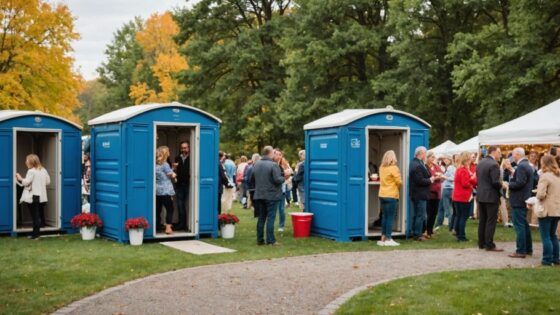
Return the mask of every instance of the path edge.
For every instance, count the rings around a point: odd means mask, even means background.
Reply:
[[[459,270],[451,270],[431,272],[422,272],[396,277],[394,278],[381,280],[364,285],[353,289],[343,294],[326,305],[323,309],[318,312],[318,315],[333,315],[341,306],[347,302],[352,298],[362,292],[371,288],[387,283],[403,279],[427,275],[431,275],[448,272],[463,272],[475,270],[489,270],[500,269],[500,266],[495,268],[471,269],[470,268]],[[507,269],[522,269],[527,267],[509,267],[508,265]]]

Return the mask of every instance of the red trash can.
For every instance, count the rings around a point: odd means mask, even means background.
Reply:
[[[294,238],[302,238],[310,236],[310,232],[313,213],[303,212],[291,212],[290,214],[292,218],[293,234]]]

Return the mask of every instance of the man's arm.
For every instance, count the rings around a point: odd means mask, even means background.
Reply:
[[[496,164],[497,165],[493,165],[490,170],[490,175],[491,185],[496,189],[501,189],[502,187],[502,181],[501,179],[499,166]]]
[[[526,168],[521,166],[518,166],[517,170],[516,170],[514,175],[511,179],[509,186],[509,189],[513,191],[517,190],[521,190],[527,184],[529,177]]]
[[[275,163],[272,167],[272,179],[275,184],[280,184],[284,183],[285,180],[283,172],[280,166],[276,164]]]
[[[416,185],[423,186],[428,186],[432,184],[432,182],[430,178],[425,178],[421,168],[422,166],[421,165],[417,165],[413,170],[412,175],[412,180]]]

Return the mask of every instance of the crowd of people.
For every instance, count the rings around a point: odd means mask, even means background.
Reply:
[[[540,156],[535,152],[526,153],[522,147],[515,148],[507,157],[503,157],[499,147],[491,145],[480,160],[477,155],[465,152],[455,156],[443,156],[438,160],[435,155],[424,147],[418,147],[409,168],[410,196],[413,216],[410,234],[416,241],[426,241],[434,237],[435,233],[447,220],[450,232],[454,234],[458,242],[468,241],[465,230],[468,219],[478,216],[478,247],[489,252],[502,252],[493,241],[499,214],[504,226],[514,226],[516,237],[516,250],[508,256],[521,259],[533,254],[532,240],[529,222],[536,216],[543,245],[542,265],[560,264],[558,245],[558,223],[560,219],[560,157],[555,147]],[[394,217],[394,208],[399,199],[398,189],[402,182],[393,151],[388,151],[383,158],[383,163],[380,169],[380,193],[382,210],[387,217]],[[382,237],[377,245],[384,246],[398,246],[391,238],[392,220],[382,222]],[[512,217],[512,225],[507,221]],[[476,203],[478,211],[474,211]],[[508,212],[511,208],[511,216]]]
[[[409,168],[410,196],[412,211],[410,236],[416,241],[429,241],[447,221],[449,231],[454,234],[458,242],[468,241],[465,230],[469,218],[478,217],[478,247],[489,252],[501,252],[494,242],[494,236],[499,217],[505,227],[514,226],[516,237],[516,251],[508,255],[513,258],[524,258],[533,253],[530,223],[537,217],[543,248],[542,265],[559,264],[558,226],[560,218],[560,156],[557,147],[540,156],[535,152],[526,153],[522,147],[516,148],[505,158],[498,146],[490,146],[479,160],[478,155],[465,152],[454,156],[442,156],[438,158],[424,147],[417,147]],[[238,200],[246,209],[253,208],[257,223],[257,245],[278,245],[274,235],[276,216],[278,212],[278,232],[284,231],[286,207],[294,203],[305,211],[304,172],[305,150],[299,151],[299,161],[291,166],[280,149],[266,145],[260,155],[256,153],[249,159],[242,155],[236,163],[229,154],[219,152],[218,175],[218,215],[223,211],[231,211],[233,200]],[[171,164],[169,147],[159,146],[156,151],[155,181],[156,185],[156,226],[164,229],[166,234],[173,234],[175,230],[188,230],[187,205],[191,177],[190,148],[189,141],[180,143],[180,152]],[[380,246],[399,246],[392,236],[393,221],[401,198],[399,194],[403,182],[395,152],[391,150],[384,153],[379,171],[380,190],[379,195],[382,213]],[[19,201],[29,203],[33,221],[33,232],[30,237],[36,240],[39,236],[39,229],[44,222],[44,206],[47,201],[46,188],[50,180],[37,155],[31,154],[26,157],[27,173],[25,177],[16,173],[17,183],[23,190]],[[90,164],[86,156],[84,174],[84,181],[89,184]],[[178,210],[179,223],[172,226],[174,208]],[[166,211],[164,226],[159,220],[164,207]]]
[[[304,180],[304,170],[305,150],[299,151],[299,161],[292,167],[280,149],[267,146],[262,149],[261,155],[255,152],[249,160],[246,156],[241,156],[236,164],[230,155],[219,151],[219,193],[218,198],[219,202],[218,213],[231,211],[234,199],[239,201],[245,209],[253,208],[254,216],[257,220],[257,245],[278,245],[274,235],[276,217],[278,213],[278,232],[284,232],[286,216],[286,207],[292,204],[298,205],[301,210],[305,210]],[[265,225],[266,227],[266,240],[265,237]]]

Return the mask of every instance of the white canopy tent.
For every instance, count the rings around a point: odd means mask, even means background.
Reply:
[[[479,151],[479,137],[475,136],[461,143],[454,148],[454,149],[450,150],[448,154],[458,154],[463,152],[476,153]]]
[[[441,144],[429,150],[433,152],[434,152],[435,155],[439,157],[439,156],[452,154],[453,153],[449,153],[457,146],[453,141],[447,140]]]
[[[480,145],[496,145],[519,144],[560,144],[560,99],[525,115],[505,123],[489,129],[483,130],[479,132]]]

